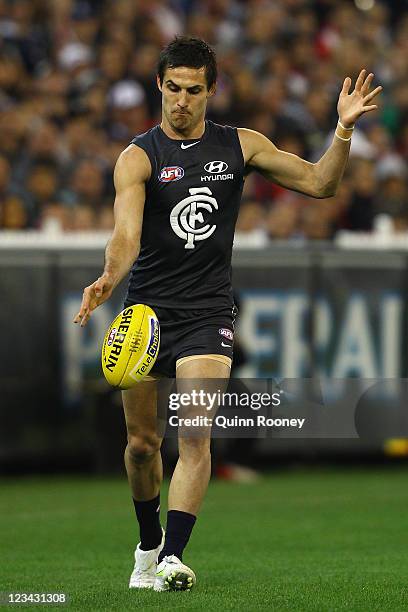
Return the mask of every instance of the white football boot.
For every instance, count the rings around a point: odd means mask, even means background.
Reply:
[[[134,554],[135,558],[135,565],[129,581],[129,588],[154,588],[158,557],[164,545],[165,533],[163,529],[162,530],[163,534],[161,543],[157,548],[146,551],[140,549],[140,543],[138,544]]]
[[[174,555],[165,556],[157,568],[154,586],[154,591],[190,591],[196,582],[196,577],[194,573],[189,567],[185,565]]]

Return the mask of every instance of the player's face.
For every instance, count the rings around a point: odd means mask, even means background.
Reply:
[[[196,127],[204,119],[208,98],[215,92],[215,86],[208,91],[204,67],[199,69],[184,67],[178,67],[176,68],[168,68],[165,72],[162,85],[158,82],[158,86],[162,93],[162,108],[163,114],[172,129],[176,132],[186,135]]]

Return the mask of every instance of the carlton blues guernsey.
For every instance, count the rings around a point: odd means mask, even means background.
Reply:
[[[205,131],[201,139],[177,140],[169,138],[158,125],[131,142],[143,149],[149,157],[152,170],[150,179],[146,184],[146,196],[143,219],[140,254],[132,268],[126,301],[167,308],[194,309],[231,308],[233,304],[231,281],[231,258],[234,232],[244,181],[244,161],[236,127],[221,126],[207,120],[205,124]]]

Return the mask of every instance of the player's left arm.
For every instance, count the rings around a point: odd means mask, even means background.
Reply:
[[[366,76],[366,70],[362,70],[357,79],[354,89],[350,94],[351,80],[348,76],[345,80],[339,96],[337,108],[339,116],[339,120],[332,143],[318,162],[314,163],[309,162],[295,155],[278,149],[268,138],[257,132],[239,127],[238,132],[246,165],[258,171],[267,178],[286,188],[294,190],[316,198],[330,197],[334,195],[340,182],[348,160],[352,131],[358,118],[365,113],[377,109],[376,105],[369,104],[381,90],[381,85],[370,92],[370,87],[374,76],[372,72]]]

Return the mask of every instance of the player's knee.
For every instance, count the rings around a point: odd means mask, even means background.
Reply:
[[[181,460],[196,463],[207,462],[210,458],[210,441],[207,437],[199,438],[201,437],[193,438],[184,437],[179,439],[179,455]]]
[[[147,462],[154,457],[156,453],[160,450],[161,441],[158,437],[137,435],[128,435],[128,442],[126,451],[133,464],[142,464]]]

